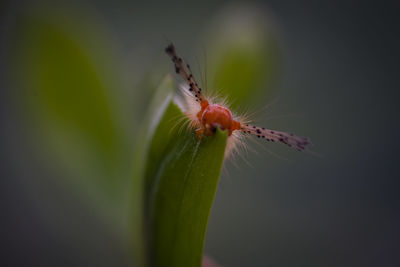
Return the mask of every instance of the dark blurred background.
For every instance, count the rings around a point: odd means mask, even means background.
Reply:
[[[399,144],[399,80],[399,4],[395,1],[196,1],[137,2],[133,1],[64,1],[56,4],[43,1],[6,1],[1,4],[0,52],[1,84],[1,182],[0,191],[1,221],[1,266],[128,266],[137,263],[132,254],[136,239],[130,229],[135,220],[130,213],[133,208],[130,171],[135,147],[135,137],[153,90],[163,76],[171,71],[168,59],[163,53],[164,47],[171,39],[190,60],[203,50],[212,50],[212,30],[231,13],[241,22],[241,11],[263,17],[278,47],[276,82],[270,83],[271,92],[252,104],[257,111],[270,102],[267,109],[259,113],[256,122],[265,127],[292,131],[312,138],[314,153],[298,153],[279,146],[251,147],[256,151],[225,165],[210,220],[204,252],[224,266],[400,266],[400,215],[399,176],[397,171]]]

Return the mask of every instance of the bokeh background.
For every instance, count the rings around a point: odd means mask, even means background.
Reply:
[[[398,116],[399,6],[395,1],[238,1],[143,1],[62,1],[55,3],[43,1],[4,1],[0,4],[1,72],[1,178],[0,195],[1,217],[1,266],[129,266],[139,264],[134,253],[138,238],[134,233],[138,212],[135,200],[139,193],[131,174],[138,133],[151,96],[161,79],[171,71],[171,64],[162,50],[171,39],[191,64],[200,78],[207,69],[207,78],[224,94],[234,90],[233,106],[239,110],[247,107],[256,112],[254,118],[258,125],[295,132],[312,138],[314,153],[299,153],[278,145],[250,146],[251,151],[225,165],[210,219],[204,252],[224,266],[399,266],[400,208],[398,164],[399,138]]]

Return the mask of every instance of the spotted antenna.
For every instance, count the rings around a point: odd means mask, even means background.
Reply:
[[[172,43],[166,47],[165,51],[171,58],[174,64],[176,73],[182,76],[184,80],[188,83],[190,92],[196,99],[196,101],[201,102],[205,99],[201,92],[202,92],[202,90],[198,85],[194,78],[190,68],[189,64],[185,64],[181,57],[179,57],[176,53],[175,47]]]
[[[247,124],[241,126],[242,132],[255,135],[259,138],[264,139],[271,142],[280,142],[287,145],[287,146],[292,147],[299,151],[305,150],[307,146],[311,144],[308,138],[302,137],[297,136],[291,133],[287,133],[285,132],[272,130],[268,129]]]

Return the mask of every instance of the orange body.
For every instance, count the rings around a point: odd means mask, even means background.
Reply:
[[[217,126],[223,130],[227,130],[229,137],[234,130],[239,130],[241,126],[239,122],[234,120],[231,111],[227,108],[223,106],[216,104],[209,104],[207,100],[203,100],[201,103],[201,110],[198,112],[197,117],[200,123],[201,128],[196,131],[198,137],[201,138],[201,133],[209,136],[215,133]]]

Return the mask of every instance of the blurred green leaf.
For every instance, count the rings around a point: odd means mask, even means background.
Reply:
[[[271,74],[275,72],[272,68],[273,64],[269,61],[266,61],[267,56],[263,53],[267,52],[252,47],[236,45],[233,44],[227,47],[221,55],[220,61],[216,65],[217,70],[216,71],[214,85],[221,94],[229,98],[233,107],[237,107],[240,105],[244,105],[256,100],[260,96],[266,95],[268,89],[266,86],[270,82]],[[263,90],[267,91],[265,92],[258,92]]]
[[[233,108],[254,106],[254,104],[262,104],[271,91],[272,86],[279,71],[280,61],[278,45],[274,31],[271,24],[266,18],[262,8],[258,6],[236,4],[231,6],[218,15],[211,28],[211,30],[205,38],[208,40],[207,44],[210,63],[208,66],[212,74],[212,89],[220,95],[227,98]]]
[[[219,130],[213,137],[204,137],[200,142],[193,131],[181,126],[185,117],[180,110],[174,103],[170,102],[152,137],[151,144],[148,151],[145,175],[145,201],[146,223],[148,237],[149,259],[150,266],[200,266],[203,253],[204,241],[208,219],[217,187],[224,156],[227,134]]]
[[[85,183],[90,184],[91,192],[98,191],[102,197],[106,196],[110,199],[119,199],[122,179],[121,173],[127,170],[123,163],[127,152],[125,147],[127,142],[125,134],[119,122],[120,118],[114,107],[112,93],[105,80],[104,76],[88,51],[90,46],[82,36],[82,29],[73,28],[78,25],[70,25],[61,19],[47,18],[41,18],[37,15],[21,16],[17,29],[15,52],[16,63],[14,70],[14,76],[23,90],[16,92],[15,98],[24,105],[23,109],[26,113],[28,124],[34,125],[33,130],[30,134],[35,143],[39,143],[42,149],[37,151],[51,151],[52,164],[67,169],[76,175],[76,182],[82,186],[86,187]],[[92,38],[99,38],[92,32]],[[113,85],[118,87],[118,81]],[[101,46],[100,42],[97,47]]]
[[[117,258],[121,262],[131,262],[131,229],[127,229],[130,205],[131,181],[130,173],[132,148],[127,129],[122,122],[124,102],[118,99],[124,77],[117,76],[118,66],[112,59],[113,47],[106,41],[107,35],[89,12],[82,12],[84,17],[71,10],[63,9],[60,4],[60,8],[27,8],[17,14],[10,56],[12,81],[14,89],[12,97],[21,119],[19,127],[24,130],[22,144],[27,148],[28,154],[35,157],[30,162],[38,173],[35,178],[24,182],[27,194],[38,196],[32,200],[42,204],[37,205],[44,224],[52,226],[63,244],[70,244],[83,254],[108,248],[107,253],[89,260],[108,260]],[[81,203],[76,208],[72,203]]]

